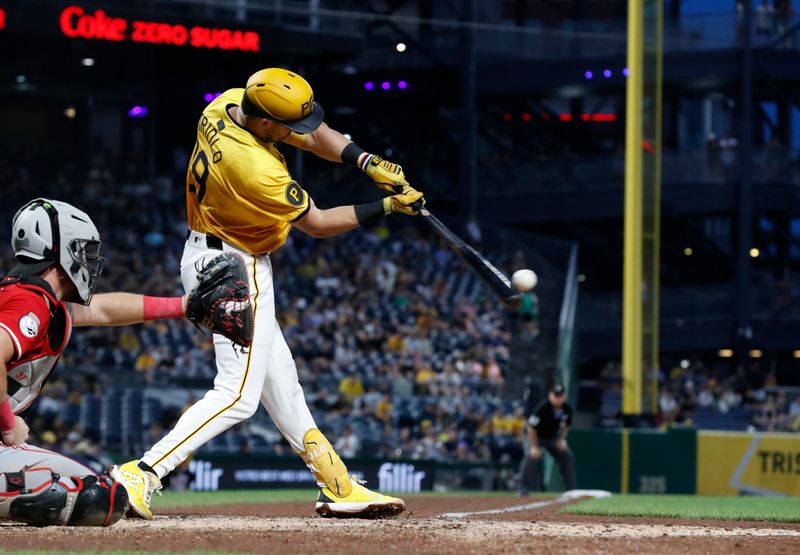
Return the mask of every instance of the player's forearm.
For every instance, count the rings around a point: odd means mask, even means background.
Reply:
[[[7,398],[7,367],[5,361],[0,361],[0,404],[4,403]]]
[[[0,361],[0,373],[3,377],[0,377],[0,431],[5,432],[14,428],[14,416],[12,411],[7,393],[7,368],[5,362]]]
[[[166,298],[162,297],[149,297],[137,294],[116,292],[94,295],[89,306],[73,305],[73,323],[76,327],[87,326],[116,326],[140,323],[147,320],[182,317],[185,312],[185,297]]]
[[[534,428],[530,426],[528,428],[528,438],[531,446],[534,447],[538,447],[538,436],[535,428]]]
[[[342,161],[341,155],[343,150],[351,141],[337,131],[323,124],[312,133],[306,135],[304,143],[302,148],[308,150],[319,157],[331,161],[338,162]]]
[[[328,209],[321,209],[315,210],[311,218],[305,218],[303,222],[298,222],[294,225],[314,238],[320,238],[331,237],[354,229],[360,225],[354,206],[341,206]]]

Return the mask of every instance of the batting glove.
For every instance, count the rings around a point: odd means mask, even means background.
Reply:
[[[425,204],[425,200],[422,192],[417,191],[408,185],[402,191],[402,193],[384,198],[383,202],[385,214],[396,213],[401,213],[409,215],[418,215],[420,210]]]
[[[379,188],[393,194],[402,193],[405,187],[409,185],[405,177],[401,166],[384,159],[376,155],[366,153],[362,155],[359,166],[376,184]]]

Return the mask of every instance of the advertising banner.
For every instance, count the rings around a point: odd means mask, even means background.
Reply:
[[[188,469],[191,476],[189,489],[200,491],[213,491],[221,489],[265,489],[313,487],[315,483],[314,477],[297,458],[264,457],[248,456],[244,457],[218,456],[209,455],[197,457],[189,462]],[[435,464],[431,461],[419,461],[350,460],[347,468],[360,479],[367,480],[368,487],[385,492],[412,493],[433,489]]]
[[[697,493],[711,495],[800,495],[800,435],[780,433],[764,433],[718,432],[704,431],[698,432],[697,463]]]

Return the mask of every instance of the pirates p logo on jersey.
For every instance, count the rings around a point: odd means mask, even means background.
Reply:
[[[33,312],[29,312],[19,319],[19,328],[23,335],[29,338],[35,337],[38,333],[40,322],[37,316]]]
[[[292,181],[287,185],[286,192],[286,199],[289,204],[296,207],[302,206],[304,202],[305,198],[305,194],[302,189],[296,182]]]

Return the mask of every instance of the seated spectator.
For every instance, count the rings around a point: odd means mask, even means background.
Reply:
[[[353,432],[352,427],[348,425],[343,429],[341,434],[337,439],[334,446],[342,458],[353,458],[357,456],[360,450],[360,440]]]
[[[365,392],[363,383],[360,377],[354,371],[350,371],[340,382],[338,389],[339,392],[347,403],[351,405],[356,397],[362,396]]]

